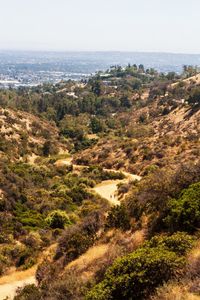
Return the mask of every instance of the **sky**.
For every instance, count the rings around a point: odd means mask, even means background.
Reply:
[[[66,51],[133,51],[156,52],[191,53],[196,53],[200,54],[200,40],[199,36],[200,30],[200,0],[0,0],[0,49],[25,50],[43,50]]]

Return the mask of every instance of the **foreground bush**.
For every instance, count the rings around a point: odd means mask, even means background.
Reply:
[[[40,293],[37,287],[34,284],[30,284],[24,287],[25,288],[20,288],[18,289],[15,297],[14,296],[14,300],[42,300],[41,294]]]
[[[151,239],[150,242],[147,243],[148,247],[156,247],[161,246],[167,249],[167,250],[175,252],[178,255],[182,255],[186,254],[189,250],[191,250],[194,245],[195,239],[195,238],[183,232],[179,232],[170,236],[166,236],[160,237],[162,236],[156,236]]]
[[[126,300],[128,299],[133,300],[146,299],[154,290],[158,286],[169,280],[171,277],[175,276],[184,265],[184,260],[182,257],[178,257],[174,252],[167,250],[162,247],[150,248],[146,247],[139,249],[133,253],[128,255],[121,259],[116,260],[114,264],[110,267],[106,273],[103,281],[97,285],[87,294],[86,299],[89,300]]]

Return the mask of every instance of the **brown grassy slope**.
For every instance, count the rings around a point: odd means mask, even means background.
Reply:
[[[147,171],[150,167],[164,167],[170,163],[172,166],[190,159],[195,161],[200,154],[200,147],[199,143],[200,131],[200,110],[196,111],[192,111],[190,107],[186,105],[179,104],[177,108],[171,110],[168,114],[164,115],[158,111],[162,110],[157,100],[153,103],[143,108],[128,113],[122,117],[129,119],[128,125],[124,128],[124,133],[130,137],[103,138],[92,148],[86,150],[80,154],[76,158],[78,162],[86,162],[92,164],[99,164],[108,168],[124,169],[140,175]],[[146,115],[146,119],[145,123],[140,123],[138,118],[142,115]]]
[[[46,265],[39,267],[37,274],[43,274],[42,282],[39,284],[44,284],[48,281],[48,287],[47,294],[45,294],[46,299],[61,299],[63,295],[67,295],[67,291],[71,293],[71,299],[84,299],[85,289],[90,286],[103,279],[103,277],[107,269],[113,262],[116,258],[121,257],[135,250],[144,242],[145,236],[145,232],[141,230],[134,233],[130,232],[122,232],[118,230],[111,230],[100,237],[97,243],[91,247],[83,254],[68,264],[61,265],[58,261],[48,260],[48,266],[52,268],[53,272],[50,274]],[[59,267],[59,272],[55,273],[55,272]],[[55,295],[57,297],[51,297]]]
[[[13,158],[18,159],[25,156],[31,157],[34,155],[40,155],[42,146],[46,141],[50,139],[55,142],[60,150],[66,148],[59,140],[59,136],[57,127],[53,123],[40,119],[40,118],[28,113],[20,111],[15,111],[10,109],[6,109],[0,108],[0,150],[1,154],[5,153],[9,155]]]
[[[181,82],[185,83],[186,85],[197,84],[197,85],[200,84],[200,74],[196,74],[198,75],[195,75],[191,77],[187,78],[183,80],[181,80]],[[174,83],[170,86],[172,87],[176,87],[179,83],[180,81]]]
[[[191,250],[187,256],[187,270],[184,277],[180,280],[169,282],[158,288],[154,296],[151,297],[150,300],[199,300],[200,298],[200,267],[199,269],[200,263],[200,242],[198,241],[197,245]]]

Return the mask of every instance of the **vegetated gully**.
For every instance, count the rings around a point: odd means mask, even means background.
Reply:
[[[0,278],[0,300],[9,299],[13,299],[17,288],[22,287],[28,284],[36,284],[36,280],[35,276],[37,265],[36,265],[31,268],[27,270],[23,271],[10,270],[10,273]],[[128,181],[139,180],[141,179],[141,177],[127,172],[121,172],[125,175],[125,179],[121,180],[107,180],[95,186],[93,190],[103,198],[107,199],[112,205],[120,205],[120,202],[118,198],[117,191],[119,183],[127,183]],[[66,159],[58,160],[56,164],[68,165],[72,163],[72,158],[68,158]],[[82,168],[88,166],[73,165],[75,170],[79,170]],[[44,257],[50,249],[46,249],[41,257]],[[111,171],[117,172],[116,170],[106,170]]]

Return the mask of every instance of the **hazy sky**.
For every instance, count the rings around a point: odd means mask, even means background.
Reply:
[[[188,53],[200,53],[200,0],[0,0],[0,49],[18,49],[41,50],[116,50],[125,51],[154,51]]]

